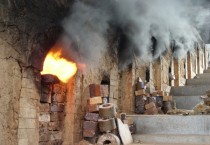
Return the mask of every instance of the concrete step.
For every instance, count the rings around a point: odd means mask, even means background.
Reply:
[[[193,134],[202,135],[209,135],[210,137],[210,115],[191,115],[187,116],[177,115],[127,115],[127,117],[129,117],[133,119],[136,125],[136,134],[172,134],[195,135]]]
[[[205,73],[201,74],[197,74],[196,77],[197,78],[210,78],[210,73]]]
[[[202,95],[206,95],[206,91],[210,90],[210,85],[202,85],[196,86],[198,85],[193,85],[191,86],[186,86],[172,87],[171,90],[171,94],[174,96],[195,96]]]
[[[179,143],[186,144],[197,144],[201,145],[206,144],[204,145],[210,144],[210,136],[208,135],[185,135],[167,134],[134,134],[133,137],[134,143],[163,143],[161,144],[166,143],[164,144],[172,143],[181,144]]]
[[[190,79],[186,80],[186,85],[210,85],[210,78],[199,78],[195,79]]]
[[[176,107],[179,109],[183,109],[192,110],[195,106],[196,105],[201,102],[202,102],[202,98],[201,100],[200,96],[173,96],[173,100],[177,101],[176,102]]]
[[[209,145],[209,143],[207,144],[196,144],[192,143],[194,144],[189,143],[191,144],[187,143],[133,143],[128,145]]]
[[[206,70],[204,70],[204,73],[210,73],[210,69],[209,68]]]

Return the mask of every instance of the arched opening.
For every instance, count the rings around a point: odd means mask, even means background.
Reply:
[[[108,87],[108,94],[107,95],[103,94],[104,95],[107,97],[103,97],[103,103],[105,103],[105,104],[110,102],[109,98],[110,94],[110,77],[108,75],[104,75],[101,82],[101,88],[103,89],[107,89]]]
[[[145,75],[145,81],[148,82],[150,81],[150,69],[148,68],[146,68]]]

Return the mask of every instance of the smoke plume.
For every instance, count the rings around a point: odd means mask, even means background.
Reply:
[[[206,41],[209,39],[210,19],[209,4],[208,0],[166,0],[82,0],[80,1],[76,1],[71,11],[71,14],[63,22],[63,26],[66,33],[73,42],[77,44],[77,50],[86,60],[94,60],[100,57],[103,53],[107,51],[108,44],[107,40],[108,34],[108,29],[113,25],[120,29],[129,42],[128,48],[124,50],[120,49],[122,56],[130,54],[129,56],[135,56],[150,62],[160,56],[170,47],[172,42],[174,43],[173,50],[175,57],[184,57],[187,52],[193,49],[196,42]]]

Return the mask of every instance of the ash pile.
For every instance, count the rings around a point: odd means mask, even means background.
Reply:
[[[124,124],[121,119],[119,119],[116,110],[114,104],[110,103],[108,98],[109,92],[108,85],[102,85],[92,84],[90,86],[89,84],[90,98],[87,99],[87,107],[83,125],[83,136],[86,141],[86,144],[91,143],[91,144],[104,145],[112,145],[129,144],[133,142],[133,141],[130,130],[128,124]],[[120,115],[124,122],[128,123],[133,124],[131,120],[126,119],[126,113],[125,115],[124,113]],[[133,133],[134,127],[129,126]]]

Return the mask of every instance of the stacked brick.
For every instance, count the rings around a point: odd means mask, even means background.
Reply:
[[[94,84],[90,84],[92,85],[89,85],[90,98],[88,98],[87,103],[86,116],[85,114],[84,120],[85,118],[83,125],[83,137],[87,140],[93,143],[96,143],[98,137],[99,131],[98,123],[99,115],[99,106],[103,103],[101,93],[101,89],[100,85]]]
[[[136,86],[135,97],[135,113],[140,114],[152,115],[159,114],[167,113],[167,111],[172,109],[172,96],[168,96],[164,91],[156,91],[151,94],[146,92],[145,86],[144,86],[143,82],[137,82]]]
[[[88,98],[87,103],[86,116],[85,114],[84,120],[85,118],[83,125],[83,137],[88,141],[94,144],[104,139],[108,136],[113,136],[110,138],[112,138],[111,142],[117,142],[118,137],[113,133],[117,134],[116,128],[117,129],[115,118],[116,116],[116,111],[114,105],[110,103],[108,103],[109,98],[108,100],[109,94],[108,85],[104,85],[93,84],[89,85],[90,98]],[[106,134],[106,133],[110,133],[111,134]]]
[[[64,118],[64,107],[66,92],[66,87],[63,85],[56,82],[56,84],[54,83],[42,83],[41,93],[40,104],[39,128],[39,132],[40,136],[39,143],[41,145],[50,145],[52,144],[61,145],[63,141],[62,138],[62,129]]]

